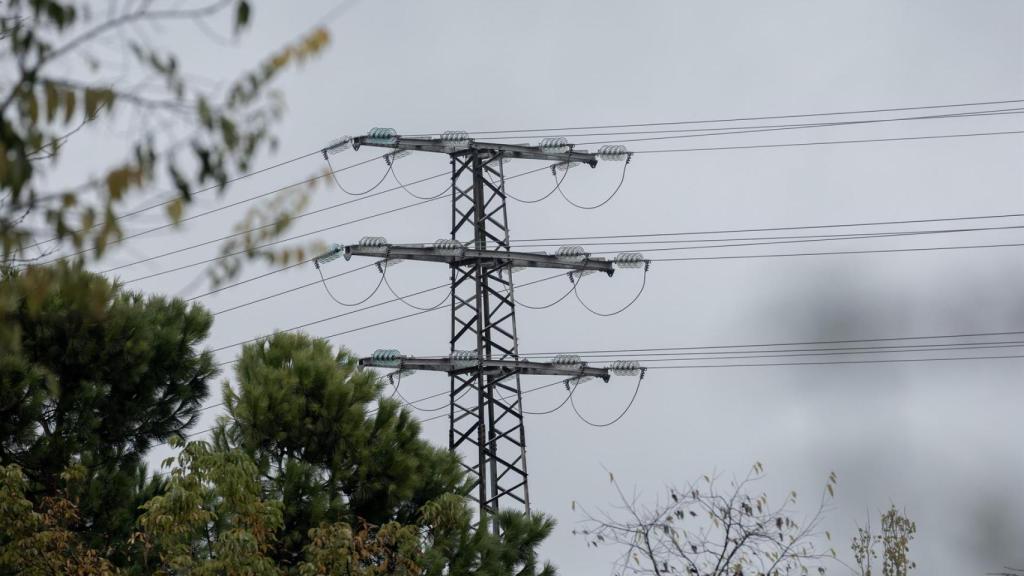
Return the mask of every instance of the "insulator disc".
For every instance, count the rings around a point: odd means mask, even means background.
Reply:
[[[558,248],[556,252],[556,257],[563,260],[574,261],[581,261],[586,258],[588,254],[581,246],[575,245],[566,245]]]
[[[628,157],[629,153],[627,149],[624,145],[616,145],[609,144],[600,147],[596,154],[600,158],[607,161],[623,161]]]
[[[635,375],[639,373],[641,368],[639,362],[634,360],[618,360],[613,362],[609,366],[609,371],[618,375]]]
[[[384,237],[372,236],[367,236],[360,239],[359,246],[363,247],[372,248],[376,248],[383,247],[387,245],[387,241]]]
[[[393,144],[397,142],[397,132],[391,128],[384,128],[374,127],[367,134],[366,140],[370,143],[377,144]]]
[[[618,254],[614,257],[613,262],[614,265],[620,268],[641,268],[645,266],[646,261],[641,253],[635,252],[626,252]]]
[[[582,360],[579,355],[571,354],[557,354],[552,360],[552,364],[563,366],[577,366],[582,364]]]
[[[568,140],[564,137],[548,137],[541,140],[538,146],[541,150],[551,153],[563,153],[569,150]]]

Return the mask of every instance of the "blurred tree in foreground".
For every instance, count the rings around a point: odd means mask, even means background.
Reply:
[[[79,265],[62,264],[52,267],[32,267],[20,272],[9,271],[0,282],[0,291],[12,298],[0,312],[0,322],[8,336],[0,351],[0,465],[18,464],[27,479],[27,494],[36,502],[57,497],[65,487],[61,476],[69,466],[81,466],[81,476],[75,484],[75,494],[87,542],[101,548],[125,541],[132,531],[139,505],[159,490],[159,483],[147,480],[143,458],[152,446],[186,430],[195,422],[207,394],[209,380],[217,373],[211,353],[198,350],[213,323],[210,314],[197,305],[125,291],[101,276],[83,271]]]
[[[684,488],[670,488],[665,502],[643,505],[637,496],[628,497],[612,478],[620,498],[615,515],[606,512],[586,513],[586,525],[580,532],[591,546],[614,546],[624,550],[615,570],[620,574],[636,574],[712,576],[805,574],[813,570],[824,574],[827,563],[836,558],[835,550],[822,547],[821,540],[831,540],[831,535],[820,528],[827,502],[833,497],[836,484],[835,474],[830,475],[818,506],[807,519],[797,519],[790,509],[797,501],[796,493],[791,492],[781,504],[771,506],[767,494],[752,492],[753,485],[762,478],[763,467],[757,463],[747,476],[723,489],[718,479],[708,476]]]
[[[161,27],[178,23],[192,24],[212,35],[215,28],[226,27],[237,35],[249,25],[252,11],[248,0],[211,0],[202,4],[155,0],[98,2],[57,0],[7,0],[0,9],[0,67],[6,80],[0,92],[0,260],[9,263],[37,261],[64,245],[97,258],[123,235],[119,219],[129,198],[160,196],[170,221],[178,222],[196,190],[205,187],[223,188],[232,177],[247,171],[256,155],[277,145],[272,129],[284,105],[272,82],[284,71],[320,53],[330,38],[322,27],[268,56],[262,63],[228,83],[207,83],[184,70],[176,53],[180,42],[158,38]],[[112,156],[122,156],[85,180],[68,182],[68,175],[53,176],[61,165],[62,149],[68,140],[101,129],[120,129],[128,135],[113,145]],[[294,211],[301,209],[303,202],[262,207],[245,219],[271,223],[252,236],[248,231],[234,244],[245,248],[233,259],[225,259],[219,275],[234,274],[241,259],[258,255],[289,258],[288,252],[275,254],[260,251],[257,242],[284,231]],[[109,161],[101,153],[89,158],[95,164]],[[153,194],[158,185],[174,192]]]

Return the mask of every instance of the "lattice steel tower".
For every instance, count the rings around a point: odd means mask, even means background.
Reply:
[[[501,508],[530,509],[526,449],[520,375],[538,374],[580,378],[594,377],[609,380],[609,369],[588,366],[576,357],[562,356],[549,363],[520,360],[519,355],[512,270],[523,267],[554,268],[572,272],[599,271],[613,275],[616,262],[632,268],[634,264],[591,257],[577,247],[563,247],[555,255],[511,251],[505,189],[504,162],[509,159],[549,161],[566,170],[577,162],[596,167],[600,155],[572,149],[563,139],[545,139],[539,147],[472,141],[463,133],[449,132],[436,139],[402,138],[389,129],[373,129],[368,135],[344,140],[356,149],[364,145],[450,155],[452,215],[450,237],[427,245],[395,245],[375,236],[366,238],[354,245],[337,245],[317,260],[368,255],[386,261],[415,260],[447,263],[451,269],[451,330],[448,356],[425,358],[406,357],[394,350],[382,350],[360,361],[363,366],[390,367],[402,370],[432,370],[448,372],[451,380],[449,446],[462,455],[463,466],[474,480],[474,499],[479,503],[481,523],[499,531],[494,514]]]

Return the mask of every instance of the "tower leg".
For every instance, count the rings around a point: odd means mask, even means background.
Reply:
[[[482,523],[491,522],[491,530],[498,531],[495,515],[499,509],[509,508],[529,511],[525,439],[519,373],[498,377],[485,375],[481,369],[452,374],[449,441],[451,449],[464,457],[463,466],[473,479]],[[452,267],[451,350],[475,350],[478,359],[519,359],[511,269],[479,262]],[[499,154],[487,151],[467,150],[452,154],[452,238],[474,248],[510,250],[503,172]]]

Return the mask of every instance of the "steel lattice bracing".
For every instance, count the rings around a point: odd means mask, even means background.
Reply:
[[[449,446],[463,455],[463,465],[476,481],[475,494],[480,506],[481,519],[511,505],[529,511],[525,439],[519,374],[488,376],[481,365],[473,370],[451,374]],[[518,352],[512,274],[509,266],[486,263],[477,260],[452,267],[451,351],[476,350],[480,360],[518,360]],[[500,152],[470,149],[452,156],[452,221],[451,238],[477,250],[492,248],[508,251],[509,242],[503,172]]]
[[[499,532],[495,514],[500,509],[530,510],[526,458],[526,444],[521,397],[520,374],[608,377],[608,370],[582,366],[572,369],[550,363],[524,362],[519,360],[512,274],[512,266],[614,272],[611,261],[600,258],[567,259],[543,254],[510,251],[502,159],[511,158],[559,163],[582,162],[596,167],[597,156],[582,150],[555,150],[542,147],[479,142],[470,139],[455,147],[442,139],[419,139],[379,133],[350,140],[356,150],[362,145],[447,154],[451,157],[452,199],[451,239],[456,248],[388,244],[382,240],[343,247],[345,258],[357,256],[428,261],[448,264],[451,268],[451,358],[459,357],[458,368],[448,360],[418,360],[404,357],[385,360],[366,357],[359,362],[365,366],[400,367],[404,361],[416,369],[447,371],[451,377],[449,447],[461,455],[463,466],[474,482],[473,498],[479,503],[481,524]],[[329,254],[336,258],[342,248],[337,248]]]

